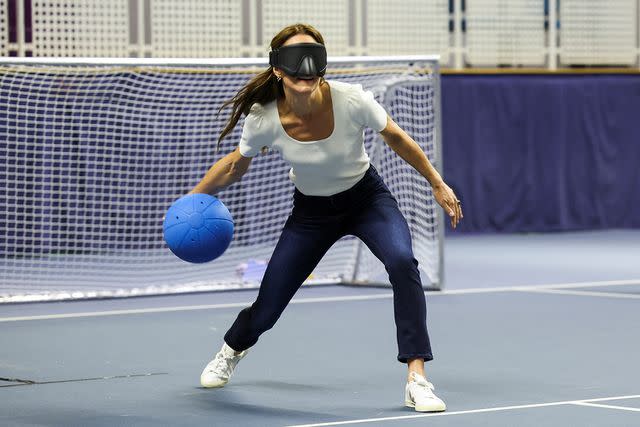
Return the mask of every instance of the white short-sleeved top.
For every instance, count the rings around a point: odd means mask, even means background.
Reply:
[[[387,125],[387,112],[374,98],[372,92],[363,90],[362,85],[330,80],[326,80],[329,84],[333,107],[334,127],[333,133],[327,138],[314,141],[298,141],[287,134],[281,123],[275,100],[263,105],[254,103],[245,119],[238,150],[244,157],[252,157],[258,154],[263,147],[270,147],[280,152],[285,160],[291,165],[289,177],[300,192],[306,195],[327,196],[349,189],[363,177],[369,166],[369,158],[364,147],[364,130],[366,126],[378,132],[382,131]]]

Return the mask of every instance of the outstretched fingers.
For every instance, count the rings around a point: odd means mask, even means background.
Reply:
[[[450,217],[451,223],[452,228],[456,228],[463,216],[462,212],[461,201],[454,197],[452,200],[447,201],[447,209]]]

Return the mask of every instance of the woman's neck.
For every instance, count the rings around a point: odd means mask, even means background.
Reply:
[[[316,112],[321,109],[324,103],[324,95],[321,89],[322,84],[321,82],[311,94],[302,94],[290,93],[285,87],[285,97],[283,100],[284,110],[285,108],[284,114],[292,114],[303,119],[308,118]]]

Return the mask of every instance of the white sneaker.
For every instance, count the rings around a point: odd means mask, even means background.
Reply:
[[[446,411],[446,404],[433,393],[434,386],[423,377],[415,372],[411,372],[410,377],[413,381],[409,381],[406,385],[405,390],[405,404],[407,407],[411,407],[420,412],[435,412]]]
[[[230,347],[225,342],[222,347],[213,360],[208,363],[202,372],[200,380],[202,386],[206,388],[222,387],[228,382],[237,364],[247,353],[248,349],[235,356],[235,351]]]

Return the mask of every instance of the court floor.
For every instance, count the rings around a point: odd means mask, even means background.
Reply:
[[[427,364],[427,375],[449,407],[446,413],[423,415],[403,406],[406,367],[395,360],[397,351],[390,289],[331,286],[301,288],[272,331],[267,331],[240,364],[226,388],[210,390],[199,387],[199,372],[221,346],[223,336],[240,309],[252,303],[257,291],[244,291],[82,302],[0,305],[0,426],[199,425],[234,426],[330,426],[337,425],[406,426],[640,426],[640,231],[610,231],[535,235],[447,236],[445,257],[446,290],[427,293],[428,321],[435,359]]]

